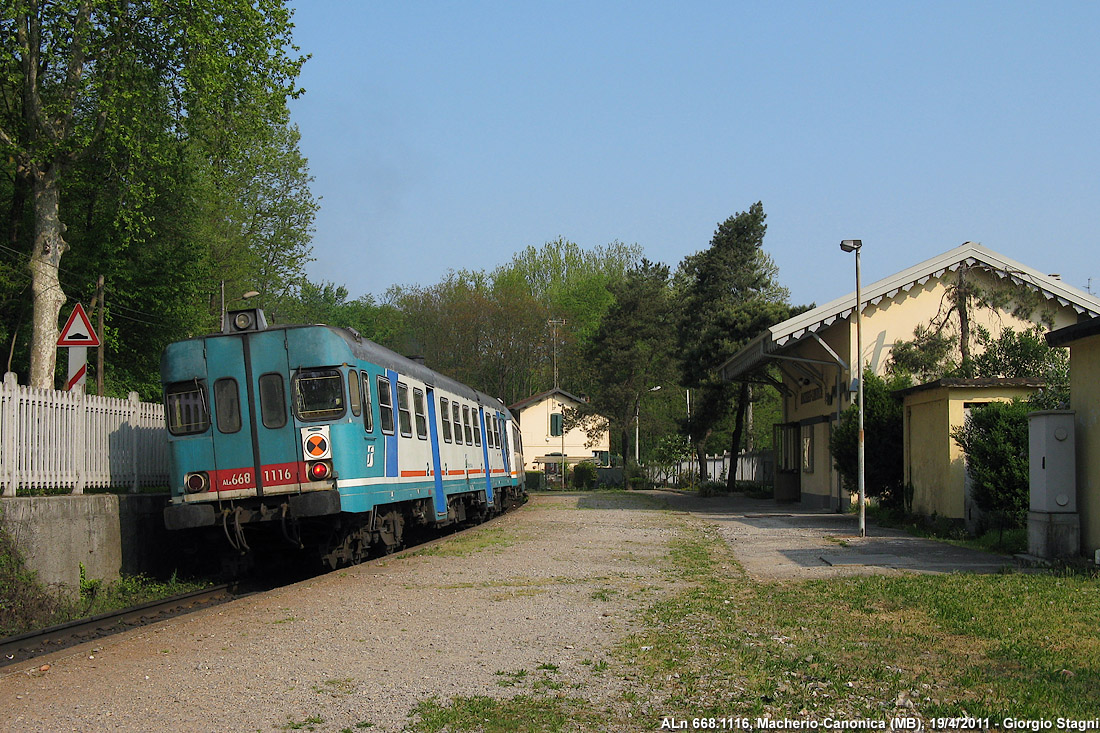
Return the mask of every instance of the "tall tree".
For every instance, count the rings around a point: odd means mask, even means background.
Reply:
[[[108,133],[137,165],[151,155],[147,123],[152,110],[169,110],[174,116],[180,137],[217,128],[247,131],[263,128],[285,111],[286,98],[298,93],[294,82],[304,60],[292,44],[290,14],[281,0],[211,0],[199,3],[169,3],[162,0],[69,0],[65,2],[10,0],[0,10],[0,65],[8,81],[0,115],[0,151],[15,162],[15,177],[30,189],[34,215],[34,238],[29,262],[33,297],[33,326],[30,356],[30,383],[40,387],[52,387],[59,312],[66,298],[57,273],[68,247],[61,186],[74,165],[89,156]]]
[[[749,402],[748,381],[733,386],[717,377],[717,369],[750,340],[769,326],[788,317],[788,291],[777,283],[777,267],[763,248],[766,225],[762,202],[757,202],[746,211],[734,215],[718,225],[708,249],[686,258],[681,267],[682,280],[679,337],[683,383],[698,394],[692,416],[686,426],[700,456],[700,472],[706,471],[700,448],[716,424],[736,405],[731,455],[738,455],[744,431],[744,415]],[[735,473],[731,471],[728,479],[732,487]]]
[[[641,247],[616,242],[586,250],[573,242],[559,238],[538,247],[530,246],[514,255],[512,261],[495,272],[494,278],[517,278],[522,281],[532,297],[547,315],[544,320],[553,319],[559,322],[553,328],[543,327],[543,334],[538,341],[542,358],[532,376],[531,390],[524,397],[553,386],[554,354],[556,350],[560,376],[559,385],[570,385],[576,390],[576,382],[581,378],[581,355],[599,325],[601,319],[614,300],[609,287],[623,280],[628,269],[637,264],[641,257]]]

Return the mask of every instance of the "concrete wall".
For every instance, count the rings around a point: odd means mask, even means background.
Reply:
[[[1037,390],[1033,387],[1004,385],[1000,386],[947,386],[911,392],[904,397],[904,478],[914,486],[913,511],[918,514],[965,520],[970,529],[980,520],[966,493],[967,478],[964,452],[951,436],[952,430],[965,424],[966,405],[1027,398]]]
[[[117,580],[120,573],[159,575],[165,567],[171,543],[163,526],[162,511],[168,500],[168,494],[144,495],[77,495],[42,497],[17,497],[0,500],[0,522],[14,538],[28,566],[43,584],[78,589],[81,564],[88,579]]]

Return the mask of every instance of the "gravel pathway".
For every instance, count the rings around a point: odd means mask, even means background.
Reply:
[[[602,703],[618,697],[620,680],[594,675],[593,669],[630,630],[633,613],[673,587],[659,568],[678,527],[691,520],[683,514],[650,510],[660,505],[642,495],[538,495],[524,507],[489,524],[449,538],[433,546],[348,569],[72,649],[6,674],[0,680],[0,728],[15,731],[271,731],[302,724],[303,729],[397,731],[408,725],[410,712],[419,701],[477,695],[510,696],[524,692],[508,682],[544,676],[574,695]]]

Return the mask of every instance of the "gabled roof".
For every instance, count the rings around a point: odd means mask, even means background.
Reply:
[[[983,266],[1019,285],[1030,287],[1064,306],[1072,307],[1080,315],[1093,317],[1100,316],[1100,299],[978,244],[967,242],[958,247],[860,289],[863,305],[876,304],[964,265]],[[734,379],[760,365],[767,356],[810,336],[840,320],[846,320],[855,310],[856,296],[855,291],[775,325],[752,340],[718,370],[723,379]]]
[[[549,398],[555,395],[559,395],[578,404],[584,404],[588,401],[583,398],[578,397],[559,388],[555,388],[532,396],[518,402],[512,405],[507,408],[514,414],[527,407]]]

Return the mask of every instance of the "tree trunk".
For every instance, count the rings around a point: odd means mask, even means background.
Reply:
[[[971,287],[968,277],[968,267],[964,265],[959,269],[956,290],[956,304],[959,320],[959,341],[961,361],[961,365],[964,369],[968,367],[971,359],[970,346],[970,293]]]
[[[33,175],[35,238],[29,267],[32,275],[33,313],[30,355],[30,385],[38,388],[53,389],[57,343],[59,336],[58,322],[60,310],[67,299],[59,284],[58,271],[60,260],[67,247],[62,235],[64,230],[60,217],[59,166],[54,165]]]
[[[731,443],[731,464],[727,479],[727,490],[732,492],[735,488],[738,460],[744,429],[746,406],[748,402],[748,383],[742,381],[739,386],[735,416],[735,423]]]

